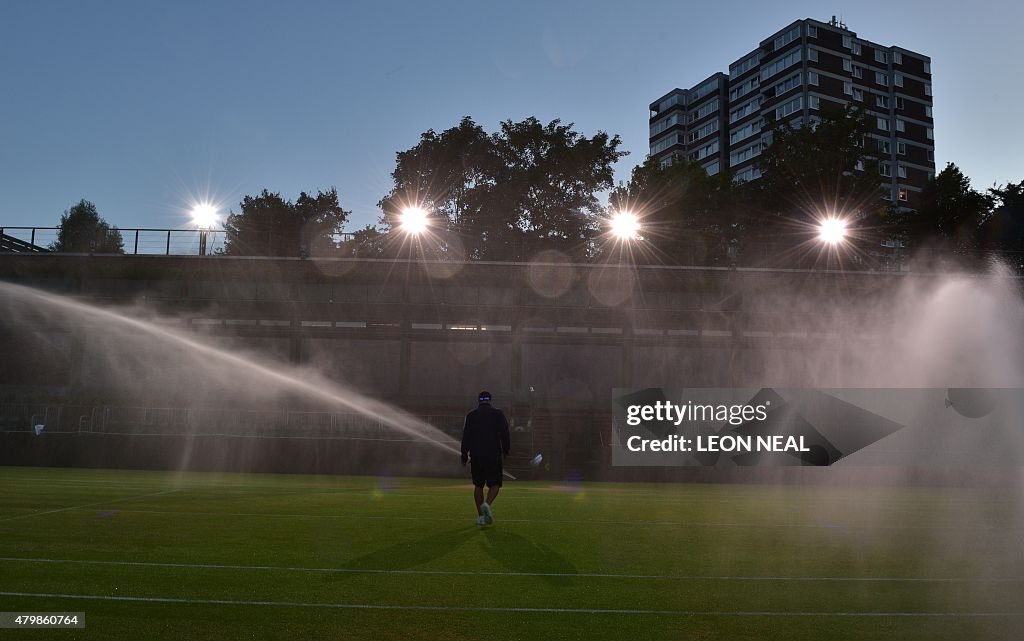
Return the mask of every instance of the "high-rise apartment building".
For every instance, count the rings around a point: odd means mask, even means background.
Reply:
[[[912,207],[916,196],[935,171],[930,57],[895,46],[886,47],[861,38],[834,19],[827,23],[810,19],[798,20],[762,41],[758,47],[730,64],[728,74],[718,72],[689,89],[675,89],[650,104],[650,156],[666,164],[677,156],[701,163],[710,175],[729,169],[738,181],[756,180],[760,175],[755,160],[771,142],[771,123],[784,120],[795,126],[813,122],[826,106],[862,105],[873,127],[867,143],[881,156],[879,183],[888,188],[893,203]]]

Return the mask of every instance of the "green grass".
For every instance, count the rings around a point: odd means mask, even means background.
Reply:
[[[0,593],[0,611],[86,612],[86,629],[73,631],[0,632],[4,638],[117,639],[575,639],[579,638],[796,639],[844,638],[901,639],[1018,638],[1024,618],[1024,575],[1019,508],[1007,493],[963,488],[877,488],[789,486],[508,483],[495,506],[496,525],[477,528],[469,484],[462,480],[248,475],[0,468]],[[120,600],[133,598],[189,601]]]

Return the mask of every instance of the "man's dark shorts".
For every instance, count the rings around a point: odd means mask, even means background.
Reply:
[[[473,483],[476,487],[502,487],[502,461],[501,457],[473,457],[471,460],[471,471]]]

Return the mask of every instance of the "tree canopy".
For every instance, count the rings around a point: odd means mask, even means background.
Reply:
[[[124,253],[123,239],[116,226],[111,226],[100,216],[94,203],[83,199],[63,213],[61,217],[56,239],[50,246],[51,251],[73,253]]]
[[[969,179],[954,163],[948,163],[944,169],[929,180],[919,197],[919,204],[915,210],[902,213],[895,217],[899,230],[913,248],[929,247],[936,250],[964,253],[979,249],[981,228],[989,216],[994,200],[992,195],[979,192],[972,187]]]
[[[980,245],[981,249],[1009,252],[1018,252],[1022,254],[1014,257],[1014,261],[1020,266],[1024,258],[1024,179],[1018,183],[1009,183],[1002,187],[996,187],[988,190],[989,197],[998,205],[980,226]]]
[[[676,157],[672,163],[664,166],[653,158],[634,168],[628,183],[617,186],[610,194],[609,203],[613,212],[631,213],[637,216],[641,225],[643,238],[650,251],[638,255],[645,262],[676,264],[718,264],[730,261],[734,248],[748,223],[747,214],[738,189],[733,185],[731,173],[723,172],[710,177],[700,164]]]
[[[467,257],[494,260],[524,260],[544,249],[557,249],[580,260],[592,252],[592,241],[600,231],[599,216],[604,212],[597,194],[613,187],[614,163],[626,153],[618,151],[621,140],[602,131],[589,138],[557,119],[543,125],[535,116],[519,122],[504,121],[497,132],[489,134],[467,116],[457,126],[439,133],[432,130],[425,132],[416,146],[397,155],[393,189],[379,202],[384,214],[382,221],[388,231],[397,228],[402,210],[414,206],[427,210],[433,231],[449,246],[460,245]]]
[[[350,213],[340,206],[337,191],[334,187],[326,191],[318,191],[315,196],[302,192],[294,202],[284,199],[281,195],[264,189],[256,196],[245,196],[240,204],[240,212],[230,214],[225,224],[226,237],[223,252],[228,255],[289,256],[327,256],[336,254],[338,246],[337,236],[341,233]]]
[[[871,129],[865,112],[859,107],[834,108],[822,106],[820,121],[795,127],[788,123],[773,123],[767,146],[755,162],[762,175],[752,186],[756,186],[756,196],[764,214],[806,220],[819,218],[825,215],[838,215],[857,219],[879,213],[885,206],[880,188],[879,159],[867,136]]]

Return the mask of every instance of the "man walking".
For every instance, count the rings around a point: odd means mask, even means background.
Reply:
[[[503,413],[491,405],[491,394],[483,390],[478,396],[479,406],[466,416],[461,447],[461,459],[463,466],[471,459],[471,473],[474,486],[474,497],[478,514],[477,525],[489,525],[493,523],[492,507],[502,485],[502,457],[508,455],[510,447],[509,425]],[[486,483],[489,490],[485,501],[483,488]]]

